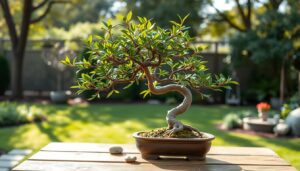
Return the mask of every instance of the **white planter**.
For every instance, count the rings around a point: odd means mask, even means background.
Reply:
[[[66,103],[68,99],[69,96],[67,92],[65,91],[51,91],[50,94],[50,98],[53,103]]]

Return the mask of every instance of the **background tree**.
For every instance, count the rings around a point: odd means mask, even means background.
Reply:
[[[255,82],[259,82],[266,81],[265,88],[266,95],[277,96],[278,92],[280,92],[280,98],[283,103],[285,92],[287,89],[286,85],[288,80],[286,76],[290,72],[285,72],[285,69],[290,70],[292,56],[299,47],[300,28],[299,27],[300,21],[299,2],[293,1],[285,1],[287,2],[285,11],[279,11],[278,6],[273,4],[274,7],[270,7],[263,13],[256,16],[259,22],[254,28],[246,33],[237,34],[231,41],[232,49],[232,59],[237,62],[241,61],[241,59],[248,59],[255,63],[258,67],[256,71],[258,79],[252,80]],[[273,90],[273,92],[269,91]]]
[[[175,133],[184,129],[192,130],[199,133],[199,131],[192,127],[184,124],[176,120],[177,115],[181,114],[188,110],[192,102],[192,95],[187,86],[204,95],[202,92],[205,89],[219,90],[223,87],[227,88],[228,84],[236,82],[221,75],[214,78],[207,70],[205,63],[198,54],[203,49],[191,46],[192,39],[183,23],[187,17],[183,18],[179,23],[172,21],[172,29],[163,29],[157,26],[144,17],[138,17],[139,23],[131,22],[131,11],[124,20],[124,23],[120,25],[112,25],[106,22],[105,34],[103,37],[98,35],[94,37],[90,36],[87,41],[87,47],[89,50],[89,55],[82,59],[75,59],[71,62],[68,57],[62,62],[78,69],[77,73],[81,74],[77,80],[77,86],[72,87],[79,89],[78,94],[87,90],[95,90],[95,96],[101,97],[99,92],[108,91],[108,97],[115,93],[119,93],[117,85],[123,85],[126,89],[135,82],[143,80],[147,80],[147,89],[140,93],[146,96],[151,93],[159,95],[171,92],[176,92],[182,95],[184,99],[182,103],[173,109],[169,110],[166,117],[169,129],[168,133],[170,136]],[[117,29],[122,32],[119,35],[114,33]]]
[[[34,0],[24,0],[23,4],[21,22],[20,20],[19,29],[17,28],[18,24],[15,23],[8,0],[1,0],[0,3],[5,21],[8,28],[9,35],[11,42],[12,50],[13,54],[12,61],[12,70],[11,68],[12,76],[11,83],[12,93],[12,97],[16,99],[17,98],[21,98],[23,90],[22,87],[22,75],[24,56],[30,25],[39,22],[47,16],[54,4],[61,3],[65,3],[70,1],[58,0],[45,0],[35,3],[34,4]],[[40,13],[41,9],[43,11]]]
[[[141,0],[124,0],[127,4],[127,10],[131,10],[135,14],[139,16],[144,16],[153,20],[157,21],[158,26],[166,28],[170,27],[170,20],[177,20],[177,15],[182,16],[186,16],[184,15],[190,14],[188,19],[186,22],[187,26],[191,27],[190,32],[191,36],[195,36],[199,30],[199,26],[204,19],[201,12],[206,5],[206,1],[198,0],[171,0],[173,1],[167,0],[153,0],[149,1]]]
[[[215,21],[219,22],[221,21],[226,23],[233,29],[239,32],[246,32],[252,29],[255,18],[256,13],[261,11],[262,10],[257,10],[258,8],[263,7],[263,11],[266,10],[278,10],[280,6],[284,0],[269,0],[265,1],[257,0],[244,0],[246,1],[235,0],[229,1],[226,3],[233,2],[234,6],[233,9],[223,11],[215,6],[214,3],[219,3],[216,1],[212,0],[208,0],[210,6],[214,8],[217,15],[213,15],[212,19]]]

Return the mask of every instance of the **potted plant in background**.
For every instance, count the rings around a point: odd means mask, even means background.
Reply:
[[[194,47],[192,43],[193,39],[188,35],[188,27],[184,26],[183,24],[187,17],[181,18],[179,23],[171,21],[172,25],[171,29],[164,29],[157,26],[149,20],[144,17],[139,17],[137,22],[131,20],[132,14],[130,11],[124,19],[122,24],[117,25],[113,25],[109,22],[104,22],[104,35],[89,36],[85,45],[89,50],[89,54],[82,59],[75,59],[71,61],[67,56],[62,63],[76,68],[78,74],[77,85],[72,87],[79,89],[78,94],[87,90],[95,90],[93,98],[102,96],[101,92],[108,91],[107,97],[109,97],[114,93],[119,93],[118,89],[122,86],[126,89],[136,82],[146,81],[147,89],[141,92],[144,97],[150,94],[160,95],[175,91],[184,97],[183,101],[177,106],[169,110],[166,117],[167,127],[149,131],[143,131],[132,134],[136,140],[137,146],[145,159],[154,159],[162,155],[186,156],[191,159],[204,159],[206,154],[209,150],[214,136],[208,133],[201,132],[194,127],[184,124],[176,119],[177,116],[187,111],[191,105],[192,101],[192,94],[190,88],[204,96],[203,89],[222,90],[219,88],[229,88],[228,84],[237,84],[229,78],[226,78],[222,75],[211,76],[204,62],[199,55],[203,47]]]
[[[60,62],[66,55],[74,55],[74,52],[60,43],[57,43],[53,45],[49,43],[45,43],[43,47],[43,58],[47,64],[47,65],[51,67],[55,70],[56,84],[56,90],[50,92],[50,98],[52,102],[57,103],[66,103],[71,92],[63,90],[63,87],[64,73],[67,67]]]
[[[259,118],[263,119],[261,120],[263,121],[267,121],[268,119],[268,114],[271,107],[268,103],[262,102],[260,104],[259,102],[256,106],[256,107],[258,111]]]

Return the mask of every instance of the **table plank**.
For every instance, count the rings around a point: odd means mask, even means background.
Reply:
[[[55,143],[55,142],[49,144],[40,150],[43,151],[59,151],[63,152],[63,151],[67,152],[71,151],[72,152],[89,152],[104,153],[108,152],[109,147],[117,145],[118,146],[122,146],[124,150],[125,153],[131,153],[135,154],[139,152],[135,145],[133,144],[108,144],[86,143]],[[212,147],[208,154],[215,155],[220,155],[218,154],[227,155],[253,155],[257,156],[262,155],[266,155],[277,156],[277,154],[273,151],[271,149],[259,147],[224,147],[212,146]]]
[[[243,170],[276,171],[297,171],[288,163],[279,157],[276,153],[269,149],[257,147],[219,147],[213,146],[209,153],[208,153],[206,161],[189,161],[181,159],[144,160],[134,144],[107,144],[85,143],[50,143],[29,159],[14,169],[14,171],[37,170],[44,170],[67,171],[74,170],[78,171],[95,170],[109,170],[131,171],[140,170],[144,171],[153,170],[189,170],[214,171],[218,170],[227,171]],[[115,145],[122,146],[124,150],[124,153],[120,155],[112,155],[108,153],[108,148]],[[132,155],[137,156],[137,162],[133,164],[129,164],[124,161],[125,155]]]
[[[176,170],[211,171],[221,170],[224,171],[233,171],[248,170],[255,171],[253,170],[262,171],[296,171],[296,169],[290,166],[267,166],[245,165],[240,166],[236,165],[210,165],[194,164],[190,164],[186,166],[181,165],[177,165],[149,164],[134,164],[112,163],[108,163],[86,162],[68,162],[46,161],[31,161],[29,160],[18,166],[13,171],[24,171],[29,170],[34,171],[38,170],[49,171],[68,171],[72,170],[81,171],[97,171],[101,170],[110,171],[151,171],[156,170],[154,171],[171,170]]]
[[[234,164],[239,165],[243,164],[262,165],[286,166],[290,166],[287,162],[280,158],[276,156],[256,156],[252,155],[248,156],[243,155],[241,156],[233,155],[235,156],[227,155],[207,155],[207,159],[204,161],[189,161],[182,159],[173,159],[153,160],[149,161],[142,158],[140,154],[135,154],[138,163],[171,163],[175,165],[190,164]],[[108,153],[100,153],[78,152],[59,152],[41,151],[31,157],[30,160],[59,161],[76,161],[80,162],[84,161],[95,162],[115,162],[124,163],[124,159],[127,154],[125,153],[118,155],[112,155]]]

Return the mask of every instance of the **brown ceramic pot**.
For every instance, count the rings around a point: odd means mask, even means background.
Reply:
[[[162,158],[164,156],[176,156],[184,157],[190,160],[205,160],[206,155],[210,149],[211,145],[211,141],[215,138],[214,135],[202,132],[203,135],[204,133],[205,138],[149,138],[140,136],[141,132],[137,132],[133,134],[133,136],[136,140],[136,145],[137,147],[140,151],[143,158],[146,159],[150,160]]]

